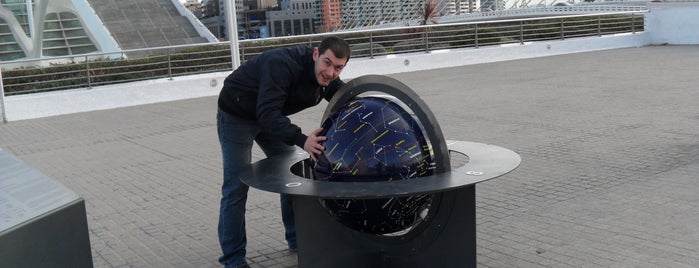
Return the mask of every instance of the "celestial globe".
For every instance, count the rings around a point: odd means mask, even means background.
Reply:
[[[348,183],[353,182],[385,181],[402,180],[433,175],[435,167],[433,150],[420,125],[413,117],[394,100],[388,98],[371,96],[355,98],[344,105],[324,121],[322,125],[323,131],[320,135],[328,138],[323,143],[325,150],[313,167],[313,177],[317,180]],[[359,231],[375,234],[390,234],[408,229],[419,223],[424,216],[432,201],[432,195],[418,194],[410,196],[379,199],[320,199],[321,204],[344,225]]]

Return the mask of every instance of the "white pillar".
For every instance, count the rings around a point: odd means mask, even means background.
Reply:
[[[235,3],[236,0],[224,0],[226,6],[225,7],[228,35],[230,45],[232,61],[232,67],[234,71],[238,66],[240,66],[240,62],[239,49],[238,38],[237,19]]]
[[[25,0],[26,2],[27,16],[27,20],[29,28],[29,34],[32,35],[31,38],[34,38],[34,33],[35,35],[34,28],[34,23],[35,21],[33,15],[33,11],[32,0]]]
[[[36,10],[32,13],[34,14],[33,18],[34,30],[31,34],[31,38],[33,42],[32,50],[30,53],[31,55],[27,58],[41,58],[43,54],[43,34],[45,17],[46,11],[47,13],[48,0],[36,0]]]

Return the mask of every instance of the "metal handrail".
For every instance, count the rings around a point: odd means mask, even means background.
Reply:
[[[622,33],[635,33],[644,30],[643,15],[646,11],[613,12],[582,15],[570,15],[530,18],[463,22],[444,24],[421,25],[406,27],[391,27],[379,29],[344,31],[309,35],[246,40],[239,41],[241,63],[267,50],[278,47],[299,44],[315,46],[325,37],[331,35],[340,36],[352,45],[352,58],[363,57],[373,58],[386,55],[417,52],[428,53],[433,50],[459,48],[478,48],[483,46],[529,42]],[[97,53],[41,59],[29,59],[3,62],[5,94],[12,95],[75,88],[89,88],[101,85],[162,78],[170,79],[179,76],[215,72],[232,71],[231,56],[228,42],[211,43],[125,50],[120,53]]]

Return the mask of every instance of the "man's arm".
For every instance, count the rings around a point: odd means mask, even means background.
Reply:
[[[293,81],[293,77],[296,72],[293,68],[298,68],[291,59],[280,55],[266,55],[266,57],[260,59],[258,96],[256,114],[258,122],[263,131],[274,135],[287,144],[292,145],[296,145],[303,148],[308,137],[302,133],[299,127],[291,123],[290,119],[284,115],[282,111],[288,96],[289,88]]]

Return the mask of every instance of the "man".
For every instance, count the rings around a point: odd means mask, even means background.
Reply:
[[[344,83],[338,78],[350,57],[350,48],[344,40],[336,37],[329,37],[324,39],[318,47],[298,46],[274,49],[261,54],[244,63],[225,79],[218,101],[217,124],[223,159],[223,181],[218,230],[219,240],[224,255],[218,261],[228,267],[248,267],[245,257],[246,250],[245,209],[248,187],[239,180],[239,172],[251,164],[251,151],[254,140],[268,157],[294,150],[293,144],[302,148],[314,159],[325,149],[320,143],[326,138],[318,135],[323,129],[317,129],[309,135],[303,134],[298,126],[294,125],[287,116],[316,105],[323,99],[330,100],[334,94]],[[290,197],[281,194],[281,208],[286,240],[291,251],[296,251],[296,236]]]

